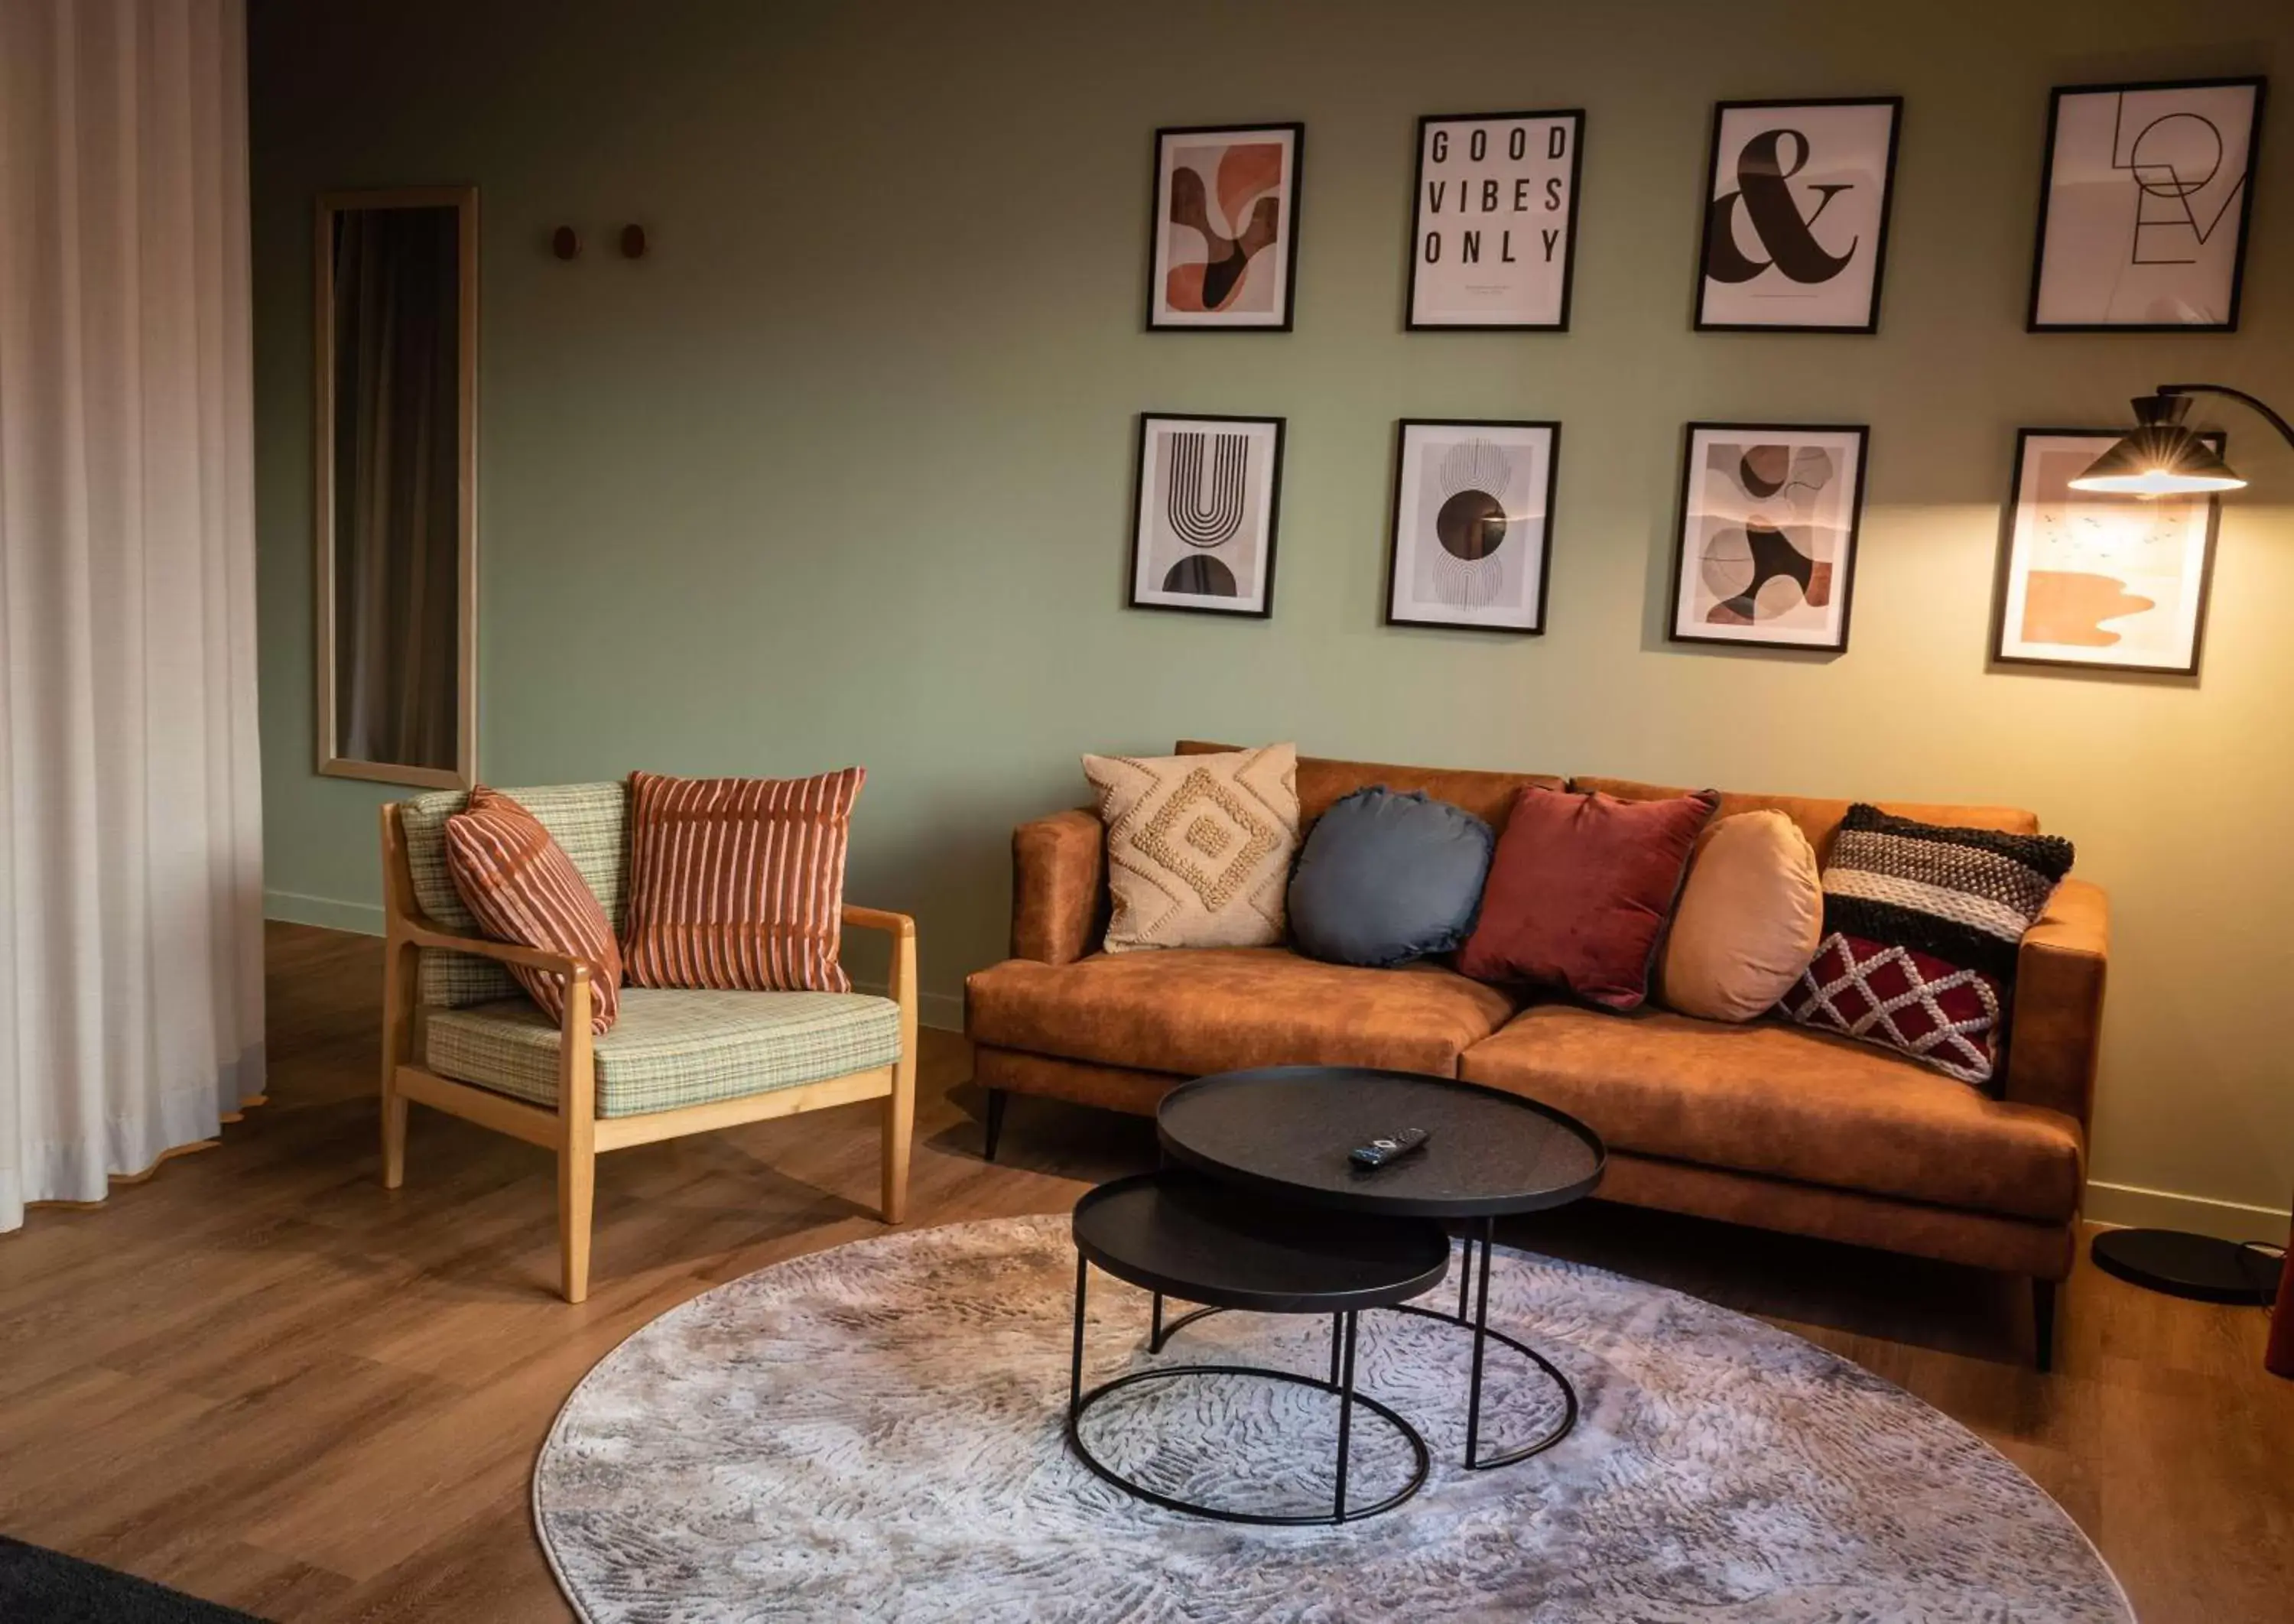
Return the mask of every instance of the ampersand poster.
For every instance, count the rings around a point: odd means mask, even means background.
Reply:
[[[1876,330],[1900,98],[1802,102],[1722,102],[1716,107],[1696,326],[1705,331],[1781,329],[1867,333]]]

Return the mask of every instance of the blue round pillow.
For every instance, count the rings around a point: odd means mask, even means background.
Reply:
[[[1315,959],[1358,966],[1389,967],[1459,948],[1471,932],[1495,841],[1491,826],[1465,810],[1418,792],[1399,793],[1374,785],[1338,800],[1314,825],[1295,867],[1288,895],[1289,926],[1297,950]]]

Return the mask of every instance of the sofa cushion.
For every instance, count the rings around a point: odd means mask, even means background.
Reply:
[[[1740,813],[1714,824],[1692,864],[1664,947],[1658,998],[1680,1013],[1741,1023],[1766,1014],[1795,984],[1815,953],[1822,933],[1823,897],[1815,854],[1798,825],[1779,810]]]
[[[1221,948],[1094,955],[1062,966],[1014,959],[975,973],[967,980],[967,1032],[976,1042],[1100,1064],[1192,1076],[1283,1063],[1358,1064],[1453,1076],[1459,1053],[1499,1029],[1516,1007],[1504,994],[1428,963],[1379,970],[1322,963],[1279,948]]]
[[[801,779],[680,779],[640,771],[631,775],[630,898],[622,946],[630,983],[656,988],[848,993],[851,984],[839,960],[850,820],[866,773],[857,767]]]
[[[1316,823],[1299,856],[1289,890],[1289,925],[1294,943],[1306,955],[1330,962],[1384,968],[1454,951],[1464,942],[1476,914],[1494,840],[1488,824],[1460,808],[1417,792],[1399,794],[1374,785],[1342,798]]]
[[[609,782],[506,790],[544,827],[565,853],[617,931],[623,922],[628,849],[628,790],[623,783]],[[401,837],[416,902],[427,919],[453,931],[480,933],[478,925],[456,890],[448,869],[443,827],[446,818],[465,809],[468,792],[458,790],[429,792],[398,803]],[[500,962],[460,953],[425,948],[420,954],[419,1002],[429,1006],[462,1007],[517,996],[520,990]]]
[[[1152,758],[1086,755],[1082,763],[1104,824],[1112,914],[1103,937],[1105,951],[1272,945],[1284,938],[1287,881],[1299,837],[1295,748],[1284,743],[1228,754]]]
[[[1847,815],[1823,875],[1825,940],[1782,1007],[1793,1019],[1897,1049],[1966,1083],[1987,1084],[1997,1068],[2000,1035],[2023,938],[2074,861],[2071,843],[2060,838],[1970,830],[1894,817],[1860,802]]]
[[[1477,979],[1560,987],[1590,1003],[1623,1011],[1645,1002],[1658,942],[1679,896],[1696,839],[1711,816],[1715,798],[1711,792],[1655,802],[1625,802],[1604,795],[1551,791],[1524,787],[1493,859],[1478,922],[1459,957],[1459,970]]]
[[[565,852],[532,814],[512,798],[482,784],[473,787],[467,808],[446,818],[444,828],[449,872],[456,891],[486,935],[508,942],[568,956],[590,967],[590,1026],[597,1035],[610,1030],[616,1018],[622,963],[614,928]],[[512,963],[508,972],[548,1018],[564,1023],[569,978],[556,971]]]
[[[856,994],[732,992],[623,987],[619,1021],[592,1044],[599,1116],[622,1116],[752,1095],[891,1065],[900,1057],[899,1005],[887,999]],[[430,1011],[425,1018],[424,1060],[433,1072],[551,1108],[557,1104],[560,1030],[528,1001],[520,998],[465,1009]]]
[[[2067,1221],[2078,1210],[2084,1141],[2074,1120],[2045,1108],[1995,1100],[1920,1065],[1868,1046],[1771,1022],[1725,1026],[1655,1009],[1623,1018],[1557,1003],[1526,1009],[1499,1034],[1466,1052],[1460,1076],[1529,1096],[1581,1117],[1616,1149],[2048,1222]]]

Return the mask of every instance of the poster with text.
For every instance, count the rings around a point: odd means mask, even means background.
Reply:
[[[2030,329],[2233,329],[2237,327],[2245,241],[2254,195],[2252,164],[2266,84],[2258,78],[2172,84],[2062,87],[2054,91],[2029,321]]]
[[[1583,112],[1574,110],[1421,118],[1420,122],[1407,326],[1411,329],[1566,329],[1568,325]]]

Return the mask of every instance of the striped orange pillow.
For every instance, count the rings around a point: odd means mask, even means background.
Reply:
[[[511,797],[481,785],[472,789],[465,809],[446,818],[443,832],[448,872],[455,889],[484,932],[497,939],[570,956],[587,962],[591,970],[591,1032],[601,1036],[615,1023],[623,969],[619,946],[604,911],[565,851],[533,815]],[[512,965],[509,973],[554,1022],[565,1019],[565,978],[557,972]]]
[[[625,949],[629,977],[633,985],[735,990],[850,992],[850,981],[839,962],[848,823],[866,772],[857,767],[801,780],[679,779],[640,772],[632,775],[631,856]]]

